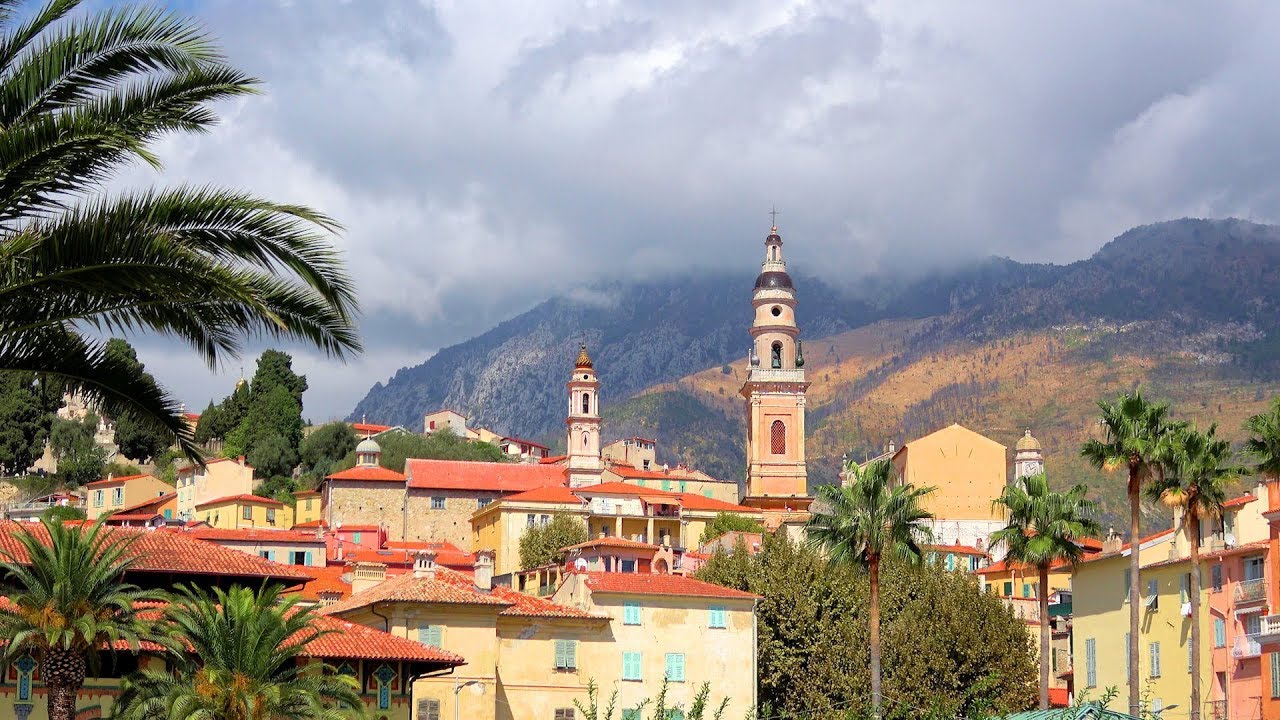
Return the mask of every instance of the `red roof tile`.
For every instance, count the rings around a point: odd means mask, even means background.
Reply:
[[[1254,494],[1247,494],[1246,495],[1226,501],[1222,505],[1223,508],[1234,508],[1241,507],[1246,504],[1254,501],[1258,499]]]
[[[986,552],[975,547],[960,545],[926,545],[925,549],[936,552],[944,552],[958,554],[986,556]]]
[[[1120,552],[1102,553],[1092,555],[1088,555],[1079,562],[1083,563],[1087,563],[1111,558],[1119,556],[1126,550],[1131,549],[1131,543],[1126,543],[1121,546]],[[1144,537],[1139,539],[1139,546],[1155,540],[1160,539],[1173,534],[1175,529],[1170,528]]]
[[[123,513],[115,512],[104,518],[104,524],[111,525],[121,522],[143,522],[151,520],[157,517],[163,517],[160,513],[155,512],[131,513]]]
[[[314,602],[320,600],[320,593],[326,591],[336,593],[340,599],[350,596],[351,586],[349,580],[343,576],[349,571],[343,564],[309,568],[309,573],[316,577],[308,582],[299,590],[292,594],[304,601]]]
[[[176,491],[173,493],[168,493],[128,506],[121,508],[112,515],[118,518],[121,514],[134,512],[140,509],[150,508],[151,506],[162,505],[177,497]]]
[[[539,459],[539,464],[543,464],[546,465],[559,463],[567,459],[568,455],[558,455],[556,456],[545,457]]]
[[[238,503],[264,504],[283,507],[283,503],[277,500],[250,494],[240,494],[236,495],[223,497],[207,501],[196,505],[196,509],[212,505],[231,502]]]
[[[437,489],[472,490],[517,493],[541,487],[561,485],[567,481],[564,467],[553,465],[456,461],[420,459],[411,459],[406,462],[406,473],[408,477],[408,487],[416,489]]]
[[[301,582],[312,578],[305,568],[280,564],[236,550],[226,548],[191,537],[187,531],[164,529],[149,531],[138,528],[109,527],[107,532],[137,536],[131,548],[136,551],[137,559],[132,572],[213,575],[275,579],[291,582]],[[0,524],[0,548],[11,553],[22,563],[26,557],[16,537],[17,533],[25,530],[46,541],[49,536],[43,525],[6,522]]]
[[[312,640],[306,647],[305,654],[310,657],[325,658],[351,658],[373,660],[442,663],[454,666],[466,664],[461,656],[427,645],[391,635],[380,630],[323,615],[316,615],[313,622],[316,629],[336,631]]]
[[[229,541],[234,542],[273,542],[303,544],[316,544],[323,545],[325,541],[317,537],[314,531],[309,532],[296,530],[278,530],[258,528],[226,529],[207,527],[203,527],[185,531],[192,537],[211,542]]]
[[[758,599],[760,596],[683,576],[665,574],[607,572],[583,572],[588,586],[594,593],[617,594],[642,594],[735,599]]]
[[[641,487],[633,483],[616,482],[607,482],[576,488],[575,493],[590,495],[652,496],[678,498],[678,494],[673,492],[661,490],[656,488]]]
[[[684,493],[679,496],[683,508],[691,510],[704,510],[722,512],[730,512],[742,514],[760,514],[761,510],[702,496],[695,493]]]
[[[606,537],[587,541],[560,549],[565,551],[569,550],[593,548],[598,547],[610,547],[632,549],[657,550],[658,546],[652,544],[616,537]]]
[[[106,478],[85,484],[85,488],[90,488],[115,484],[146,477],[152,477],[146,474],[136,474],[134,475],[122,476],[110,478]]]
[[[367,481],[404,483],[406,475],[380,466],[357,466],[326,476],[328,480]]]
[[[381,526],[375,525],[343,524],[339,527],[335,527],[334,531],[339,533],[348,532],[377,532],[382,530]]]
[[[581,504],[583,500],[567,487],[562,485],[557,485],[533,489],[508,496],[503,500],[510,502],[518,502],[576,504]]]
[[[327,523],[322,518],[301,523],[294,524],[293,529],[327,529],[328,527]]]
[[[476,589],[472,576],[437,566],[433,577],[417,577],[412,571],[391,577],[375,586],[320,610],[324,614],[336,614],[367,606],[376,602],[394,602],[436,604],[475,605],[499,608],[498,612],[505,615],[594,619],[599,617],[578,609],[559,605],[543,599],[517,592],[502,586],[495,586],[487,592]]]
[[[369,423],[352,423],[351,426],[356,433],[364,433],[377,434],[383,432],[392,428],[393,426]]]

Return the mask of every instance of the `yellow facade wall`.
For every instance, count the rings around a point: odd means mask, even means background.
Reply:
[[[290,506],[279,504],[271,504],[249,501],[229,500],[224,502],[212,503],[201,506],[196,513],[196,519],[204,521],[212,527],[224,529],[244,529],[253,528],[288,529],[294,525],[293,510]]]
[[[303,493],[297,495],[295,499],[293,520],[293,524],[302,524],[322,519],[322,500],[319,493]]]
[[[899,476],[903,482],[919,487],[932,486],[936,489],[924,499],[924,507],[939,521],[956,520],[1004,520],[1003,513],[992,506],[992,500],[1000,496],[1006,484],[1007,468],[1006,447],[960,425],[956,424],[906,444],[893,458]]]
[[[145,475],[115,482],[87,485],[86,514],[89,520],[94,520],[103,515],[153,499],[166,494],[174,492],[174,488],[161,480],[149,475]]]

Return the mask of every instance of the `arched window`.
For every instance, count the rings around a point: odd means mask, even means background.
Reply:
[[[590,414],[590,393],[584,393],[582,396],[582,408],[581,412],[584,414]]]
[[[771,355],[771,367],[774,369],[780,369],[782,366],[782,346],[781,342],[775,342],[772,344]]]
[[[775,420],[771,425],[770,440],[771,438],[771,453],[778,456],[786,453],[786,433],[785,424],[780,420]]]

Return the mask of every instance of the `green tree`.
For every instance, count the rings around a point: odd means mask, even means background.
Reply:
[[[167,656],[173,670],[144,670],[125,679],[114,717],[124,720],[153,720],[157,718],[224,718],[238,720],[270,720],[276,718],[295,718],[299,720],[334,720],[366,716],[356,680],[325,665],[305,663],[303,656],[307,644],[329,633],[314,627],[311,610],[296,606],[296,598],[283,598],[277,585],[256,591],[235,585],[228,590],[180,587],[177,600],[166,609],[165,618],[173,627],[174,636],[186,647]]]
[[[139,370],[110,356],[86,327],[146,331],[187,341],[212,368],[256,336],[298,341],[342,358],[361,348],[354,328],[355,290],[329,237],[338,225],[320,213],[209,186],[105,192],[102,186],[123,167],[138,162],[160,167],[151,145],[172,132],[204,132],[216,122],[215,102],[256,93],[258,82],[228,64],[212,39],[197,23],[151,6],[109,5],[76,10],[80,0],[50,0],[24,18],[13,0],[0,2],[0,129],[0,368],[58,379],[114,419],[133,412],[174,434],[185,453],[196,459],[200,453],[176,400]]]
[[[1245,429],[1249,436],[1244,445],[1244,451],[1256,460],[1254,470],[1260,475],[1271,480],[1280,479],[1280,397],[1274,398],[1268,411],[1250,417],[1245,424]]]
[[[818,551],[778,533],[765,536],[761,550],[753,554],[742,542],[731,552],[717,551],[696,576],[700,579],[761,595],[757,605],[758,717],[818,718],[835,717],[830,708],[839,708],[850,717],[868,717],[871,693],[867,649],[870,635],[869,592],[866,569],[853,565],[833,565]],[[983,593],[971,575],[946,571],[934,562],[916,566],[886,556],[881,568],[884,669],[884,717],[890,720],[948,720],[997,716],[1034,705],[1036,692],[1035,652],[1024,625],[1005,608],[999,598]]]
[[[653,711],[650,717],[654,720],[669,720],[677,710],[685,720],[721,720],[729,702],[729,698],[722,699],[720,703],[713,707],[710,700],[710,682],[704,682],[700,685],[693,702],[687,710],[677,705],[667,706],[668,682],[664,676],[658,695],[653,698],[646,698],[628,709],[640,714],[647,707],[652,706]],[[601,707],[599,696],[599,687],[592,677],[588,682],[586,702],[574,699],[574,704],[585,720],[615,720],[619,694],[617,688],[613,691],[605,704]]]
[[[57,474],[70,486],[80,486],[101,478],[105,470],[106,462],[106,451],[95,443],[95,436],[99,420],[96,415],[90,413],[79,420],[56,418],[51,426],[49,444],[53,455],[57,462]]]
[[[273,432],[258,438],[247,454],[247,461],[252,466],[259,477],[290,476],[293,469],[297,464],[298,457],[296,452],[286,439],[278,433]]]
[[[60,524],[64,522],[85,520],[88,517],[83,509],[69,506],[55,505],[41,513],[41,519],[45,521]]]
[[[1077,563],[1084,554],[1078,542],[1084,538],[1098,536],[1100,528],[1092,516],[1094,504],[1087,500],[1088,487],[1080,484],[1063,493],[1051,491],[1043,473],[1017,479],[1012,485],[1005,487],[1000,497],[993,502],[993,506],[1002,506],[1008,519],[1006,526],[992,534],[990,540],[993,547],[1005,549],[1007,559],[1036,568],[1039,579],[1039,617],[1048,619],[1049,575],[1051,567],[1063,562]],[[1050,664],[1050,623],[1040,622],[1040,709],[1049,710]]]
[[[250,402],[261,399],[265,394],[278,387],[283,387],[290,393],[298,406],[302,407],[302,397],[308,386],[305,376],[299,375],[292,370],[292,356],[280,350],[268,349],[258,359],[255,373],[250,383]]]
[[[17,475],[26,471],[42,454],[54,417],[54,413],[61,405],[61,393],[51,392],[31,373],[0,373],[0,475]]]
[[[136,654],[142,641],[168,643],[167,634],[154,622],[141,617],[136,607],[139,602],[161,599],[158,593],[140,590],[122,579],[138,559],[131,546],[136,536],[112,532],[99,522],[86,528],[43,519],[39,527],[23,527],[15,533],[16,549],[0,549],[6,594],[18,611],[0,613],[0,636],[10,639],[2,655],[6,665],[22,655],[30,653],[39,664],[47,692],[47,715],[52,720],[73,720],[76,715],[76,699],[88,672],[98,670],[100,649],[104,644],[124,642]]]
[[[1192,618],[1199,618],[1201,588],[1199,546],[1201,520],[1219,517],[1229,489],[1246,471],[1232,463],[1233,452],[1229,442],[1216,437],[1216,426],[1211,426],[1204,434],[1189,427],[1179,428],[1170,434],[1170,441],[1160,460],[1166,470],[1160,481],[1147,486],[1148,496],[1181,511],[1183,528],[1190,546],[1191,577],[1190,600]],[[1199,673],[1192,673],[1189,709],[1191,720],[1199,720],[1201,703],[1201,685]],[[1201,634],[1198,622],[1192,622],[1189,637],[1192,667],[1201,667]]]
[[[423,436],[406,432],[385,432],[376,439],[381,449],[380,466],[400,472],[404,472],[406,460],[410,458],[488,462],[513,462],[512,458],[493,443],[473,441],[460,437],[447,428]],[[355,453],[351,452],[333,466],[332,473],[355,466]]]
[[[585,523],[575,516],[558,513],[553,515],[548,523],[527,529],[520,539],[519,552],[522,569],[529,569],[563,561],[564,555],[563,548],[587,541],[587,529]]]
[[[1123,467],[1128,471],[1126,489],[1130,512],[1129,538],[1131,543],[1129,600],[1130,624],[1128,659],[1128,677],[1138,678],[1140,623],[1139,587],[1140,564],[1138,540],[1141,536],[1141,494],[1147,483],[1157,479],[1164,472],[1157,459],[1173,431],[1181,426],[1168,420],[1168,404],[1149,402],[1136,391],[1120,395],[1113,401],[1100,401],[1101,425],[1105,432],[1105,439],[1090,439],[1082,445],[1081,454],[1096,468],[1110,470]],[[1129,714],[1137,715],[1140,709],[1140,690],[1136,682],[1129,685]]]
[[[301,394],[307,387],[305,378],[292,372],[290,355],[277,350],[266,350],[259,359],[257,372],[251,382],[244,413],[239,425],[226,436],[224,455],[236,457],[241,454],[251,457],[266,455],[272,465],[271,472],[250,461],[263,475],[278,474],[289,474],[298,461],[298,450],[302,439],[303,429]],[[281,454],[278,438],[285,441],[288,452]],[[292,462],[287,468],[281,468],[278,463]],[[233,395],[233,403],[238,404],[242,400]],[[238,387],[237,393],[244,393]]]
[[[171,444],[172,434],[152,419],[139,415],[138,410],[127,410],[114,420],[114,441],[120,454],[125,457],[139,461],[145,464]],[[138,361],[135,349],[127,341],[114,337],[104,345],[104,354],[113,361],[128,368],[130,372],[146,378],[154,386],[155,378],[145,371],[144,365]]]
[[[757,519],[728,512],[719,512],[713,519],[711,523],[707,524],[700,537],[699,544],[704,544],[719,537],[728,532],[735,532],[761,533],[765,530],[763,526]]]
[[[870,655],[872,710],[873,717],[880,718],[882,714],[880,624],[880,564],[883,557],[890,556],[914,563],[924,559],[917,539],[927,534],[920,522],[933,518],[921,505],[923,498],[933,491],[933,487],[917,488],[909,484],[895,485],[894,467],[887,459],[869,462],[864,468],[851,461],[845,465],[849,481],[845,486],[826,485],[819,488],[821,510],[813,513],[806,527],[810,543],[828,552],[830,562],[838,564],[855,564],[868,569],[870,588]]]
[[[303,439],[299,453],[303,472],[315,479],[320,479],[332,473],[336,464],[354,450],[359,441],[351,425],[345,422],[332,422],[317,428]]]

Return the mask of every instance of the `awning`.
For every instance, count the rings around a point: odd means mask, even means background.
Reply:
[[[1241,606],[1234,609],[1235,615],[1240,615],[1264,612],[1266,608],[1261,605],[1254,605],[1250,606]]]
[[[674,498],[650,496],[642,496],[641,499],[648,504],[653,505],[664,505],[679,506],[680,502],[678,498]]]

